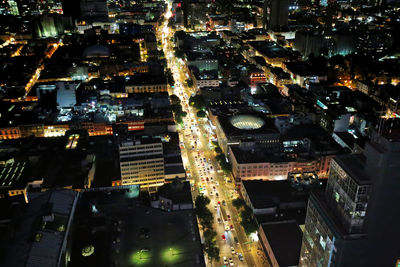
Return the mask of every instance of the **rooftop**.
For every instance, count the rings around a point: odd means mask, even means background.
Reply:
[[[1,260],[0,258],[0,265],[5,266],[38,266],[49,267],[58,265],[59,256],[64,242],[64,237],[68,228],[68,219],[71,214],[76,196],[76,192],[69,190],[64,190],[60,191],[34,192],[29,193],[29,202],[23,210],[18,220],[14,234],[8,242],[4,255],[7,255]],[[48,217],[45,221],[43,216]]]
[[[286,222],[282,222],[266,223],[261,225],[270,246],[277,261],[279,266],[297,266],[299,262],[302,239],[302,232],[298,224],[294,221],[288,221]]]
[[[263,119],[255,116],[249,115],[236,115],[234,116],[233,116],[229,119],[231,124],[235,127],[242,130],[253,130],[258,129],[264,126],[265,122]]]
[[[4,165],[0,165],[0,188],[22,188],[26,187],[27,183],[26,171],[27,163],[28,162],[17,162],[19,161],[11,163]]]
[[[358,183],[363,184],[369,184],[371,183],[370,176],[364,172],[365,160],[363,156],[361,155],[354,154],[351,154],[347,155],[340,155],[335,157],[334,160],[346,173],[348,175]]]
[[[298,202],[302,202],[306,208],[308,199],[310,192],[310,190],[301,191],[292,186],[288,180],[274,181],[270,181],[252,180],[250,181],[242,181],[245,190],[252,204],[255,209],[260,209],[274,207],[279,207],[283,203]]]
[[[192,203],[192,199],[190,182],[173,182],[164,185],[160,187],[157,193],[158,195],[168,199],[172,200],[174,204],[177,203]]]
[[[94,44],[86,48],[83,53],[83,57],[86,58],[90,58],[105,57],[109,57],[110,55],[110,51],[108,47],[103,45],[98,44]]]
[[[260,53],[264,56],[268,57],[269,58],[281,58],[288,57],[289,55],[288,51],[285,49],[277,45],[273,42],[267,41],[256,41],[247,43],[250,45]]]
[[[271,123],[265,118],[260,115],[256,114],[237,114],[232,116],[228,116],[224,115],[218,116],[218,120],[224,132],[228,136],[243,136],[247,138],[251,135],[255,135],[259,136],[265,134],[275,134],[279,133],[275,126]]]
[[[315,68],[309,64],[304,62],[285,62],[286,68],[292,72],[300,76],[322,75],[324,75],[324,73],[322,73],[322,71]]]
[[[274,162],[282,162],[282,164],[293,161],[295,161],[295,159],[283,156],[278,156],[270,153],[264,149],[254,149],[252,150],[244,149],[238,146],[230,146],[231,149],[234,156],[236,160],[239,164],[244,164]]]
[[[84,193],[78,205],[75,226],[74,238],[72,246],[71,266],[109,266],[117,262],[120,266],[194,266],[204,266],[199,234],[195,215],[192,210],[182,211],[166,212],[141,205],[141,200],[134,198],[130,198],[128,193],[123,190],[109,192],[93,191]],[[82,256],[82,248],[90,244],[94,246],[94,253],[87,257]]]

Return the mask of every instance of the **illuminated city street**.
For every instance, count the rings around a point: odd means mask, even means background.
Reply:
[[[51,1],[8,0],[0,2],[0,102],[0,205],[2,209],[0,266],[131,267],[254,267],[287,266],[312,267],[346,266],[355,267],[400,266],[399,245],[400,182],[400,0],[256,0],[252,1],[224,0],[201,1],[165,0],[59,0]]]
[[[233,266],[269,266],[265,258],[258,255],[262,251],[258,250],[258,242],[253,242],[252,238],[247,237],[240,223],[239,215],[236,209],[232,206],[231,201],[239,196],[237,190],[231,178],[226,176],[220,169],[216,160],[211,141],[216,135],[207,118],[198,118],[195,109],[189,105],[189,97],[195,94],[196,88],[191,88],[185,84],[188,77],[187,68],[184,61],[175,57],[173,51],[174,46],[171,37],[173,37],[173,30],[168,27],[168,19],[172,16],[170,2],[165,17],[164,24],[159,27],[158,37],[162,39],[162,44],[163,50],[167,59],[168,65],[172,72],[175,82],[174,88],[169,92],[178,96],[181,100],[183,111],[187,112],[187,116],[183,120],[183,125],[178,125],[179,137],[183,144],[182,155],[185,168],[191,180],[193,200],[200,192],[211,199],[209,207],[214,216],[214,228],[217,233],[217,244],[220,250],[220,257],[221,259],[219,263],[211,263],[211,266],[229,265],[229,259],[233,260]]]

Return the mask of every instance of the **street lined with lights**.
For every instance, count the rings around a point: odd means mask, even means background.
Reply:
[[[214,214],[214,228],[217,233],[217,245],[220,250],[220,265],[241,266],[266,266],[260,264],[257,258],[256,250],[253,241],[257,241],[257,234],[248,238],[240,224],[239,215],[236,209],[232,206],[231,201],[239,196],[232,181],[223,174],[219,169],[218,163],[215,159],[215,153],[212,149],[212,139],[215,134],[212,128],[208,123],[207,119],[203,118],[197,118],[196,110],[189,105],[189,98],[195,94],[196,88],[191,89],[185,82],[189,77],[184,60],[175,57],[173,51],[173,42],[171,41],[174,31],[168,25],[168,19],[172,17],[171,7],[171,3],[168,2],[168,7],[164,16],[166,18],[163,24],[159,26],[157,36],[161,41],[162,47],[167,60],[168,66],[171,70],[175,83],[171,88],[169,93],[178,96],[181,102],[183,111],[187,112],[187,116],[183,118],[183,123],[177,126],[179,134],[183,161],[186,170],[191,181],[193,199],[200,194],[207,195],[210,199],[209,209]],[[212,262],[210,266],[216,266]],[[207,260],[207,264],[211,263]]]

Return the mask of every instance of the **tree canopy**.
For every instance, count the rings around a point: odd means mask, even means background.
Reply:
[[[245,201],[241,198],[237,198],[233,200],[232,201],[232,205],[237,209],[239,209],[245,206],[246,205]]]
[[[205,103],[204,99],[201,95],[197,94],[195,96],[191,96],[189,99],[189,105],[194,107],[199,110],[205,110]]]
[[[171,94],[173,95],[170,95],[170,100],[172,105],[180,104],[181,102],[180,98],[176,95],[175,94]]]
[[[197,117],[204,118],[206,117],[206,112],[202,110],[199,110],[197,113]]]
[[[191,87],[189,88],[193,87],[194,84],[192,79],[187,79],[186,82],[188,87]]]

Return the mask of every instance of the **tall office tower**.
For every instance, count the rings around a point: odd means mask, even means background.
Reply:
[[[381,266],[390,266],[394,267],[400,256],[400,229],[399,225],[400,215],[400,132],[395,133],[391,133],[381,135],[373,134],[371,142],[366,145],[364,155],[350,155],[338,156],[333,159],[325,193],[313,192],[309,200],[300,259],[300,266],[350,266],[354,267]]]
[[[266,28],[270,30],[279,31],[286,30],[288,26],[289,0],[265,0],[264,5],[264,13]]]
[[[120,163],[122,185],[138,184],[143,188],[148,188],[150,191],[164,184],[165,179],[164,168],[163,146],[161,139],[149,137],[135,138],[130,137],[121,142],[119,147]]]

